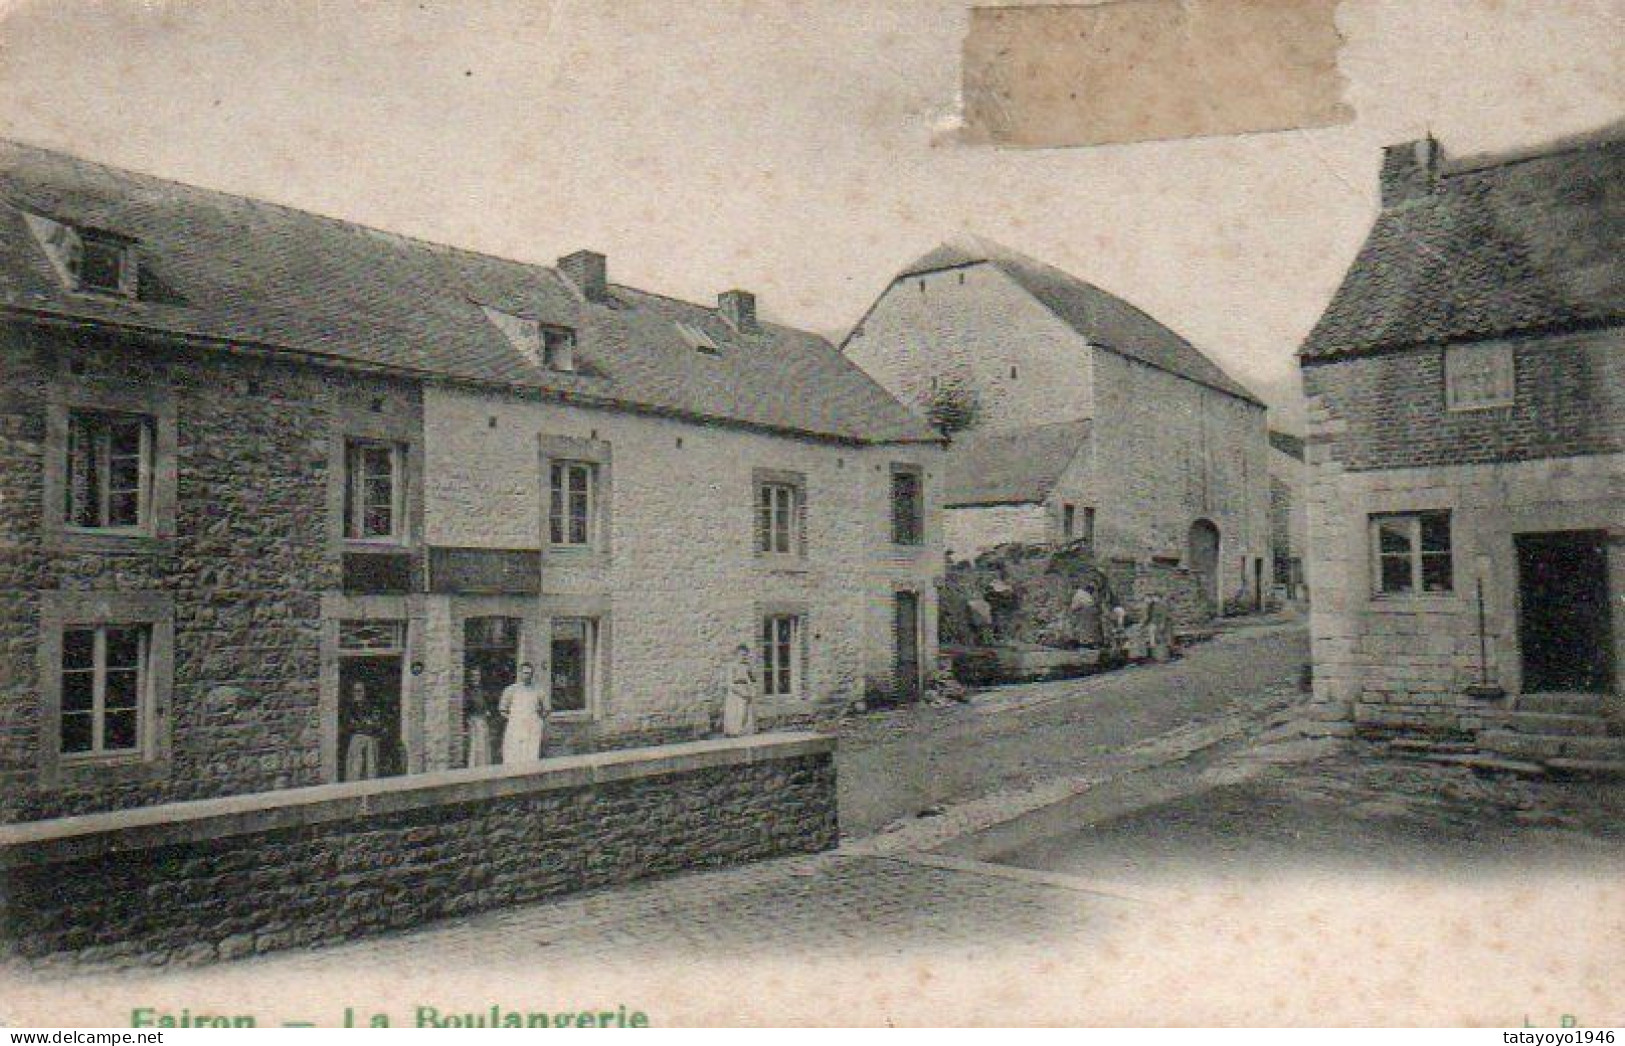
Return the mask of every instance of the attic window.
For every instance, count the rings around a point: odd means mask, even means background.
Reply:
[[[572,372],[576,370],[575,347],[575,331],[569,327],[544,325],[535,319],[516,315],[487,305],[480,305],[482,310],[490,322],[499,329],[513,347],[535,364],[560,372]]]
[[[545,326],[540,328],[543,363],[549,369],[565,372],[572,372],[576,370],[575,354],[575,332],[571,328]]]
[[[134,242],[125,237],[107,231],[78,227],[35,215],[28,215],[28,223],[65,282],[75,291],[136,298],[138,289],[136,248]]]
[[[720,353],[720,349],[715,342],[701,329],[688,323],[679,321],[676,325],[684,340],[695,350],[710,355],[716,355]]]

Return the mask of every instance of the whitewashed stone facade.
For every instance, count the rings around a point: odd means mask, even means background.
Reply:
[[[601,620],[603,672],[595,706],[574,722],[561,716],[560,729],[587,745],[609,739],[681,735],[703,729],[721,710],[723,669],[741,642],[756,650],[763,614],[782,607],[804,615],[803,688],[794,700],[765,702],[768,721],[806,714],[819,705],[847,703],[892,683],[895,593],[918,595],[922,667],[935,664],[936,582],[941,575],[940,448],[932,444],[858,446],[435,386],[425,391],[426,527],[430,545],[480,549],[543,549],[541,594],[532,600],[504,597],[525,619],[521,658],[543,665],[547,653],[537,641],[555,615],[588,615]],[[605,524],[602,546],[593,551],[547,550],[544,532],[549,491],[541,459],[550,440],[603,447],[611,463],[607,486],[599,492]],[[801,477],[805,499],[804,554],[776,559],[755,552],[755,477],[764,472]],[[918,469],[924,480],[927,529],[919,545],[892,542],[891,475],[897,465]],[[482,596],[444,596],[446,619],[482,612]],[[448,667],[459,662],[454,626],[430,659]]]

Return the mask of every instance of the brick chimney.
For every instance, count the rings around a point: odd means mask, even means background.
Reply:
[[[575,286],[585,300],[600,303],[608,301],[607,266],[605,255],[587,250],[580,250],[558,260],[557,267]]]
[[[1430,136],[1423,139],[1389,146],[1384,149],[1380,178],[1382,204],[1384,208],[1430,195],[1436,187],[1442,155],[1438,142]]]
[[[744,333],[753,333],[759,330],[756,315],[756,301],[753,293],[737,289],[718,294],[718,308],[725,320],[737,331]]]

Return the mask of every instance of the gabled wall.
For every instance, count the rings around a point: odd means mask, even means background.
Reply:
[[[1225,601],[1250,593],[1254,559],[1264,558],[1267,585],[1270,550],[1268,447],[1265,410],[1260,406],[1101,349],[1094,349],[1096,413],[1091,444],[1093,455],[1092,485],[1097,499],[1096,544],[1108,555],[1188,559],[1189,527],[1200,518],[1214,522],[1220,533],[1219,592]]]
[[[979,427],[997,429],[1085,418],[1093,413],[1088,353],[1083,339],[994,266],[980,263],[896,280],[882,295],[842,346],[846,355],[906,404],[922,412],[932,397],[932,378],[942,385],[961,381],[974,390],[981,405]]]

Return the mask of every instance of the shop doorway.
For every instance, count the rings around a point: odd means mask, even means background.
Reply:
[[[1522,666],[1523,692],[1554,691],[1608,692],[1613,685],[1612,628],[1608,583],[1607,534],[1601,531],[1576,531],[1516,535],[1515,540],[1518,568],[1518,633]]]
[[[397,620],[340,621],[339,626],[338,760],[340,780],[348,781],[404,774],[407,768],[403,726],[402,691],[406,622]]]

